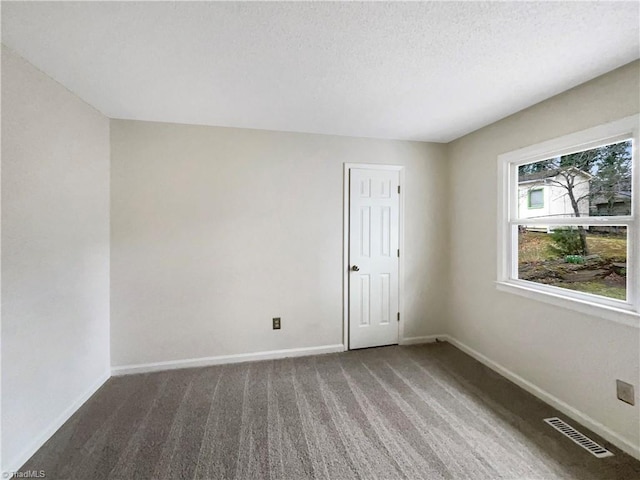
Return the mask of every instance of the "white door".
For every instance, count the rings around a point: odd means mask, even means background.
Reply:
[[[400,195],[399,190],[400,172],[396,170],[384,170],[351,168],[349,188],[349,266],[348,280],[349,294],[349,348],[353,349],[394,344],[398,344],[399,318],[399,221]]]

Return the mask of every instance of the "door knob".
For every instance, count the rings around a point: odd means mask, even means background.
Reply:
[[[354,271],[356,271],[356,272],[360,270],[358,266],[357,265],[353,265],[351,269]]]

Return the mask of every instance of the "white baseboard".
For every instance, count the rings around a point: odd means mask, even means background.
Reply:
[[[112,367],[111,373],[115,376],[176,369],[198,367],[235,363],[296,357],[330,353],[343,352],[345,349],[343,344],[336,344],[334,345],[328,345],[312,347],[278,350],[241,354],[196,358],[140,364],[129,365]]]
[[[17,472],[33,455],[51,437],[110,377],[110,373],[104,373],[95,383],[82,394],[67,408],[44,430],[15,458],[9,460],[2,466],[3,478],[9,478],[8,472]]]
[[[503,366],[463,343],[448,335],[439,336],[439,338],[447,341],[485,365],[511,381],[535,396],[591,430],[636,459],[640,460],[640,446],[634,444],[608,428],[604,425],[530,382]]]
[[[409,345],[429,343],[435,342],[439,339],[443,340],[448,337],[444,335],[432,335],[416,337],[406,337],[401,339],[399,343],[401,345]]]

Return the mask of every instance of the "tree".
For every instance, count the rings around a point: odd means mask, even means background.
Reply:
[[[592,183],[592,193],[594,197],[606,201],[607,207],[604,213],[608,215],[613,214],[614,203],[621,198],[631,198],[631,167],[632,159],[630,142],[623,142],[608,146],[603,152],[598,164],[598,171]],[[631,215],[631,204],[629,200],[627,211],[623,214]]]

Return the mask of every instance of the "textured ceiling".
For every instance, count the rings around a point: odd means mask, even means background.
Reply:
[[[447,142],[640,57],[640,3],[530,2],[471,3],[467,2],[377,3],[47,2],[2,2],[2,42],[109,117],[144,120],[358,136]]]

